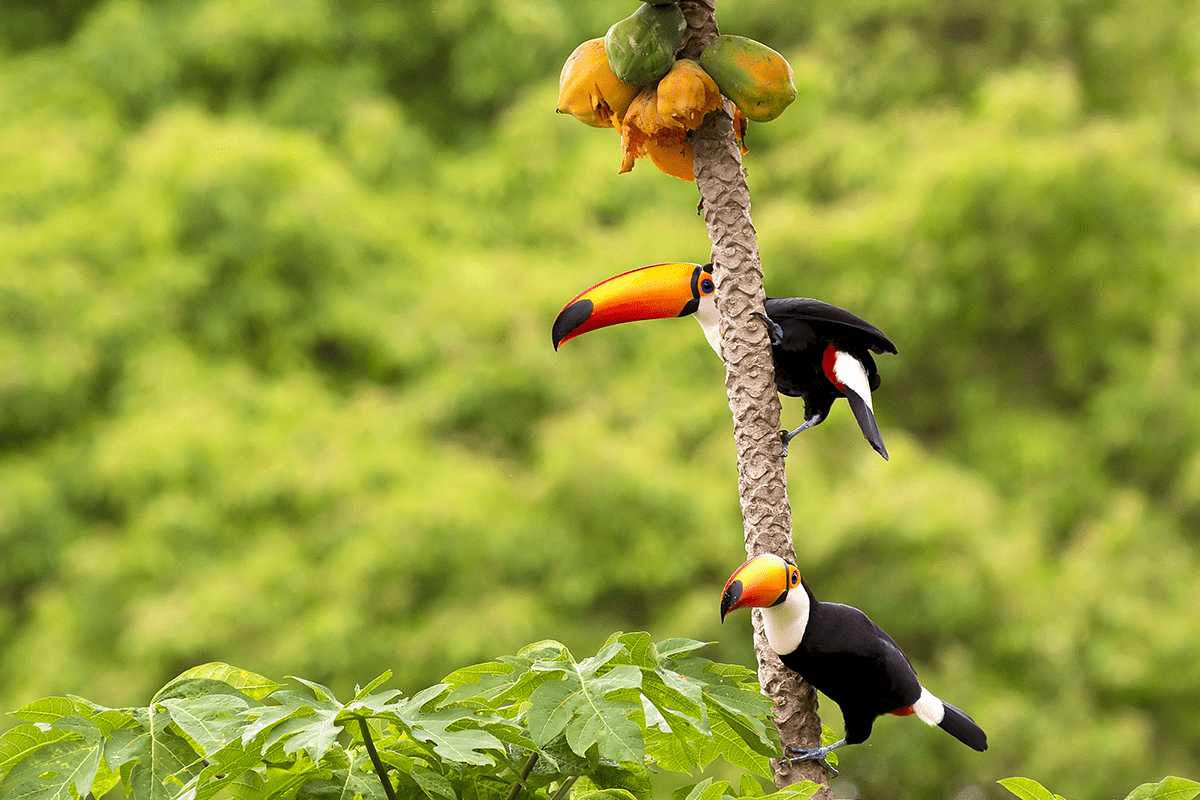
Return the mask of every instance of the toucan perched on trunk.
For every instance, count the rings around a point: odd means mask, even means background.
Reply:
[[[899,646],[861,611],[850,606],[817,601],[796,567],[776,555],[761,555],[747,561],[733,573],[725,587],[721,602],[722,621],[729,612],[744,607],[762,607],[766,637],[782,662],[839,705],[844,718],[845,736],[832,745],[808,749],[785,748],[794,755],[790,761],[818,760],[834,775],[838,774],[825,758],[836,747],[860,743],[869,738],[875,718],[885,714],[904,716],[914,714],[929,725],[937,725],[976,751],[987,750],[987,735],[966,713],[934,696],[920,684],[914,670]]]
[[[871,393],[881,382],[871,353],[897,353],[895,345],[881,331],[852,313],[811,298],[768,298],[765,303],[766,314],[755,313],[767,323],[771,339],[777,391],[784,395],[804,398],[806,422],[782,436],[783,456],[787,456],[788,442],[801,431],[824,421],[836,397],[846,397],[866,439],[883,458],[888,458],[873,412]],[[555,319],[552,332],[555,350],[567,340],[599,328],[630,321],[695,315],[712,349],[721,354],[712,266],[678,262],[653,265],[618,275],[591,288],[572,300]]]

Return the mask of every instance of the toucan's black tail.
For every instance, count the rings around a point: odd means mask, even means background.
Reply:
[[[846,387],[845,395],[852,410],[865,437],[875,450],[887,461],[888,455],[882,440],[878,426],[872,411],[867,402],[852,389]]]
[[[978,751],[987,751],[987,737],[984,731],[965,713],[951,704],[943,702],[945,711],[943,719],[939,724],[941,728],[968,746]]]

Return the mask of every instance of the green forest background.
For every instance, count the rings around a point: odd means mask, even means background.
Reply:
[[[344,691],[390,668],[410,693],[454,669],[550,636],[587,655],[615,629],[719,641],[705,656],[751,664],[749,615],[718,624],[722,582],[744,558],[732,438],[721,367],[691,320],[609,328],[552,350],[549,325],[564,303],[600,279],[650,262],[709,258],[695,187],[660,174],[648,161],[619,177],[618,137],[554,113],[559,67],[574,47],[634,10],[635,0],[287,0],[4,0],[0,35],[0,710],[65,692],[110,705],[138,705],[184,668],[218,659],[277,678],[294,673]],[[769,294],[813,296],[859,312],[896,341],[900,355],[882,357],[875,406],[892,461],[878,459],[844,407],[793,444],[788,469],[799,565],[819,597],[862,607],[903,645],[932,691],[969,711],[990,734],[984,756],[909,720],[881,720],[869,744],[844,751],[841,794],[899,797],[1002,797],[995,779],[1024,774],[1071,798],[1109,798],[1167,774],[1200,774],[1200,249],[1200,3],[1195,0],[721,0],[721,29],[763,40],[792,61],[800,97],[778,121],[750,127],[746,164]],[[797,426],[803,406],[788,400],[782,422]],[[837,707],[825,702],[826,723],[840,732]]]

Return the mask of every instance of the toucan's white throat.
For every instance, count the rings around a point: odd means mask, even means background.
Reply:
[[[771,647],[777,654],[784,655],[794,652],[800,645],[806,629],[810,612],[810,599],[803,586],[796,586],[788,592],[786,600],[780,604],[762,609],[765,633]]]
[[[699,298],[698,307],[694,315],[700,325],[709,344],[716,353],[721,357],[721,340],[719,332],[719,324],[720,320],[715,301],[715,292]]]

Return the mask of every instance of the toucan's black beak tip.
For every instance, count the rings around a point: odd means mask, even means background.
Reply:
[[[722,596],[721,605],[721,620],[723,624],[725,618],[741,598],[743,589],[741,581],[739,580],[731,583],[726,589]]]
[[[562,310],[553,323],[552,332],[553,347],[557,351],[563,341],[570,337],[572,333],[591,317],[594,309],[594,304],[589,298],[575,301]]]

